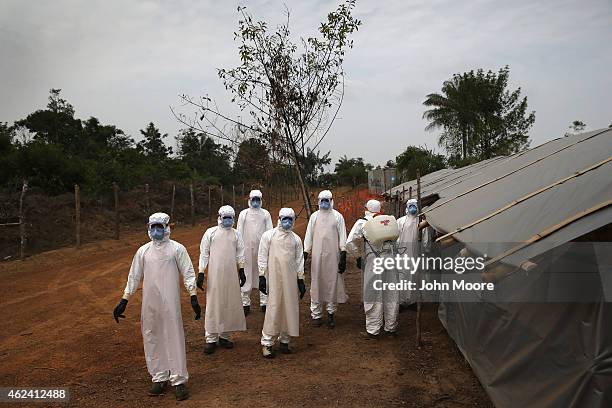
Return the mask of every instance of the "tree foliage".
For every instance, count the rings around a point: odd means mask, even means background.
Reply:
[[[343,185],[350,185],[354,187],[360,184],[367,183],[368,179],[368,171],[372,170],[373,166],[364,162],[363,158],[349,158],[346,156],[341,157],[335,165],[335,172],[338,184]]]
[[[455,161],[473,158],[484,159],[499,155],[508,155],[527,148],[529,144],[528,132],[535,120],[535,112],[527,112],[527,97],[521,97],[521,87],[514,90],[508,89],[510,69],[506,66],[496,73],[480,69],[456,75],[444,82],[441,93],[428,94],[423,104],[430,109],[425,111],[423,117],[429,121],[426,130],[438,128],[442,130],[439,143]]]
[[[446,160],[444,156],[422,147],[412,146],[408,146],[406,150],[396,157],[396,170],[402,181],[406,181],[416,179],[417,175],[417,169],[419,169],[421,176],[444,168],[446,167]]]

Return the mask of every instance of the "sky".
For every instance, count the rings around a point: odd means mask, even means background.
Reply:
[[[612,120],[612,1],[608,0],[477,0],[469,1],[447,0],[358,0],[354,14],[363,24],[354,36],[354,48],[347,53],[344,66],[346,78],[344,102],[335,125],[319,147],[336,161],[339,156],[360,157],[377,166],[399,155],[410,144],[437,150],[437,131],[426,131],[422,103],[428,93],[439,92],[443,82],[454,74],[480,68],[495,70],[509,64],[511,88],[520,87],[537,119],[530,133],[533,146],[563,135],[573,119],[585,122],[590,130],[609,126]],[[168,108],[180,105],[179,94],[208,95],[216,99],[223,110],[237,114],[217,74],[217,69],[238,66],[237,45],[233,36],[238,20],[237,5],[245,5],[255,19],[267,21],[272,28],[285,20],[285,5],[291,12],[291,31],[296,38],[315,35],[319,24],[340,2],[317,0],[274,0],[220,1],[206,0],[148,1],[4,0],[0,1],[0,121],[11,123],[46,105],[50,88],[61,88],[63,97],[74,105],[77,118],[97,117],[104,123],[115,125],[138,140],[142,129],[152,120],[168,137],[170,145],[181,126]]]

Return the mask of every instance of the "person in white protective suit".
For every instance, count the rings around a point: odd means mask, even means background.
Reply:
[[[420,243],[418,239],[419,229],[419,223],[417,203],[417,199],[409,199],[406,203],[405,216],[400,217],[397,221],[398,227],[400,234],[398,238],[398,251],[400,255],[412,258],[421,256]],[[399,295],[400,310],[415,303],[414,294],[409,290],[402,290]],[[399,272],[399,280],[411,281],[415,275],[406,269]]]
[[[345,221],[342,215],[333,208],[333,197],[331,191],[325,190],[319,193],[319,210],[314,212],[309,219],[304,242],[304,253],[305,261],[311,254],[311,284],[310,289],[311,303],[310,307],[312,323],[315,327],[321,326],[324,302],[328,315],[328,327],[335,328],[334,316],[337,310],[338,303],[345,303],[348,298],[346,294],[344,282],[342,275],[346,269],[346,232]]]
[[[230,332],[246,330],[246,322],[242,305],[240,288],[246,283],[246,277],[244,271],[244,244],[241,236],[233,227],[235,213],[233,207],[225,205],[218,210],[218,226],[207,229],[202,238],[200,247],[199,270],[197,285],[203,291],[204,273],[208,266],[206,289],[205,331],[206,344],[204,348],[204,353],[211,354],[217,349],[217,341],[220,347],[231,349],[234,345],[230,337]]]
[[[279,221],[277,227],[264,233],[261,239],[258,254],[259,278],[259,291],[268,294],[268,304],[262,331],[261,343],[263,347],[262,351],[264,358],[273,358],[275,354],[272,349],[276,335],[280,343],[280,351],[285,354],[291,353],[289,346],[290,336],[299,337],[299,300],[305,295],[303,246],[300,237],[292,231],[296,216],[292,208],[282,208],[279,213]]]
[[[246,283],[241,287],[242,303],[245,315],[247,315],[250,311],[251,300],[250,296],[252,288],[257,287],[259,276],[257,262],[258,250],[261,237],[265,231],[271,230],[273,227],[272,220],[269,212],[261,207],[262,203],[262,193],[258,190],[252,190],[249,194],[248,208],[241,211],[238,218],[237,229],[244,241],[245,247],[245,267]],[[260,291],[259,294],[259,302],[262,313],[266,311],[267,298],[266,294]]]
[[[200,319],[201,309],[197,299],[194,268],[184,245],[170,239],[169,215],[162,213],[155,213],[149,217],[148,234],[151,241],[145,244],[138,249],[133,259],[122,299],[113,312],[115,320],[119,323],[119,318],[123,318],[129,297],[134,294],[143,279],[141,319],[141,327],[147,368],[153,382],[150,395],[162,395],[169,381],[175,388],[176,400],[184,400],[190,396],[185,385],[189,377],[187,371],[184,333],[180,302],[180,289],[179,284],[181,275],[185,287],[190,294],[192,307],[195,313],[195,320]]]
[[[367,241],[364,236],[364,227],[367,222],[381,213],[381,203],[377,200],[369,200],[366,204],[365,216],[357,220],[350,231],[347,241],[347,249],[358,257],[357,262],[359,268],[363,270],[363,296],[366,332],[361,335],[367,339],[377,339],[384,325],[384,332],[391,336],[395,336],[398,325],[398,316],[399,308],[397,290],[373,290],[373,281],[380,278],[388,282],[397,281],[397,273],[396,269],[385,270],[384,276],[373,273],[374,258],[394,257],[394,253],[383,245],[376,245]]]

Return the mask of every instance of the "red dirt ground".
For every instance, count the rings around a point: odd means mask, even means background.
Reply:
[[[335,329],[309,327],[308,294],[301,302],[301,337],[292,340],[293,355],[277,355],[275,360],[263,360],[259,341],[263,318],[254,301],[254,311],[247,318],[248,331],[234,335],[236,347],[232,350],[219,350],[211,356],[203,355],[203,320],[193,321],[187,292],[183,293],[183,309],[191,399],[177,403],[171,389],[163,397],[148,397],[150,379],[146,369],[139,323],[141,291],[130,302],[126,312],[127,318],[116,324],[112,317],[112,310],[121,297],[131,260],[137,248],[148,239],[144,233],[126,236],[120,241],[109,240],[86,245],[78,251],[70,248],[43,253],[24,260],[0,264],[1,279],[0,304],[5,315],[0,343],[0,386],[55,386],[70,387],[71,403],[56,406],[119,407],[183,406],[300,407],[345,406],[457,407],[492,407],[491,403],[469,367],[437,319],[435,305],[426,305],[423,318],[424,344],[420,350],[415,347],[415,312],[401,313],[399,337],[364,342],[359,336],[364,324],[363,308],[360,302],[360,275],[351,258],[345,278],[350,299],[348,303],[340,306]],[[193,228],[184,227],[173,231],[172,238],[186,245],[196,268],[200,240],[206,225],[199,225]],[[295,230],[303,236],[306,222],[302,218]],[[205,305],[204,293],[199,292],[200,304]]]

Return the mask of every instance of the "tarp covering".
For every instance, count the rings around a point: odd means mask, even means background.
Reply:
[[[453,233],[453,238],[476,254],[482,254],[485,247],[487,256],[515,266],[528,259],[547,256],[554,248],[612,223],[612,129],[604,129],[556,139],[512,156],[494,158],[459,169],[444,169],[421,177],[422,198],[438,194],[439,199],[422,210],[430,224],[441,234]],[[459,302],[452,292],[440,295],[439,318],[468,361],[494,403],[498,407],[612,407],[612,304],[602,300],[588,303],[501,303],[493,297],[485,297],[470,303]],[[388,195],[404,194],[411,185],[415,196],[416,184],[414,180],[387,191]],[[523,243],[530,240],[535,242],[506,256],[509,243]],[[612,272],[612,265],[599,266],[599,274]],[[514,276],[507,280],[516,282],[520,277]],[[538,279],[548,279],[544,273]]]

